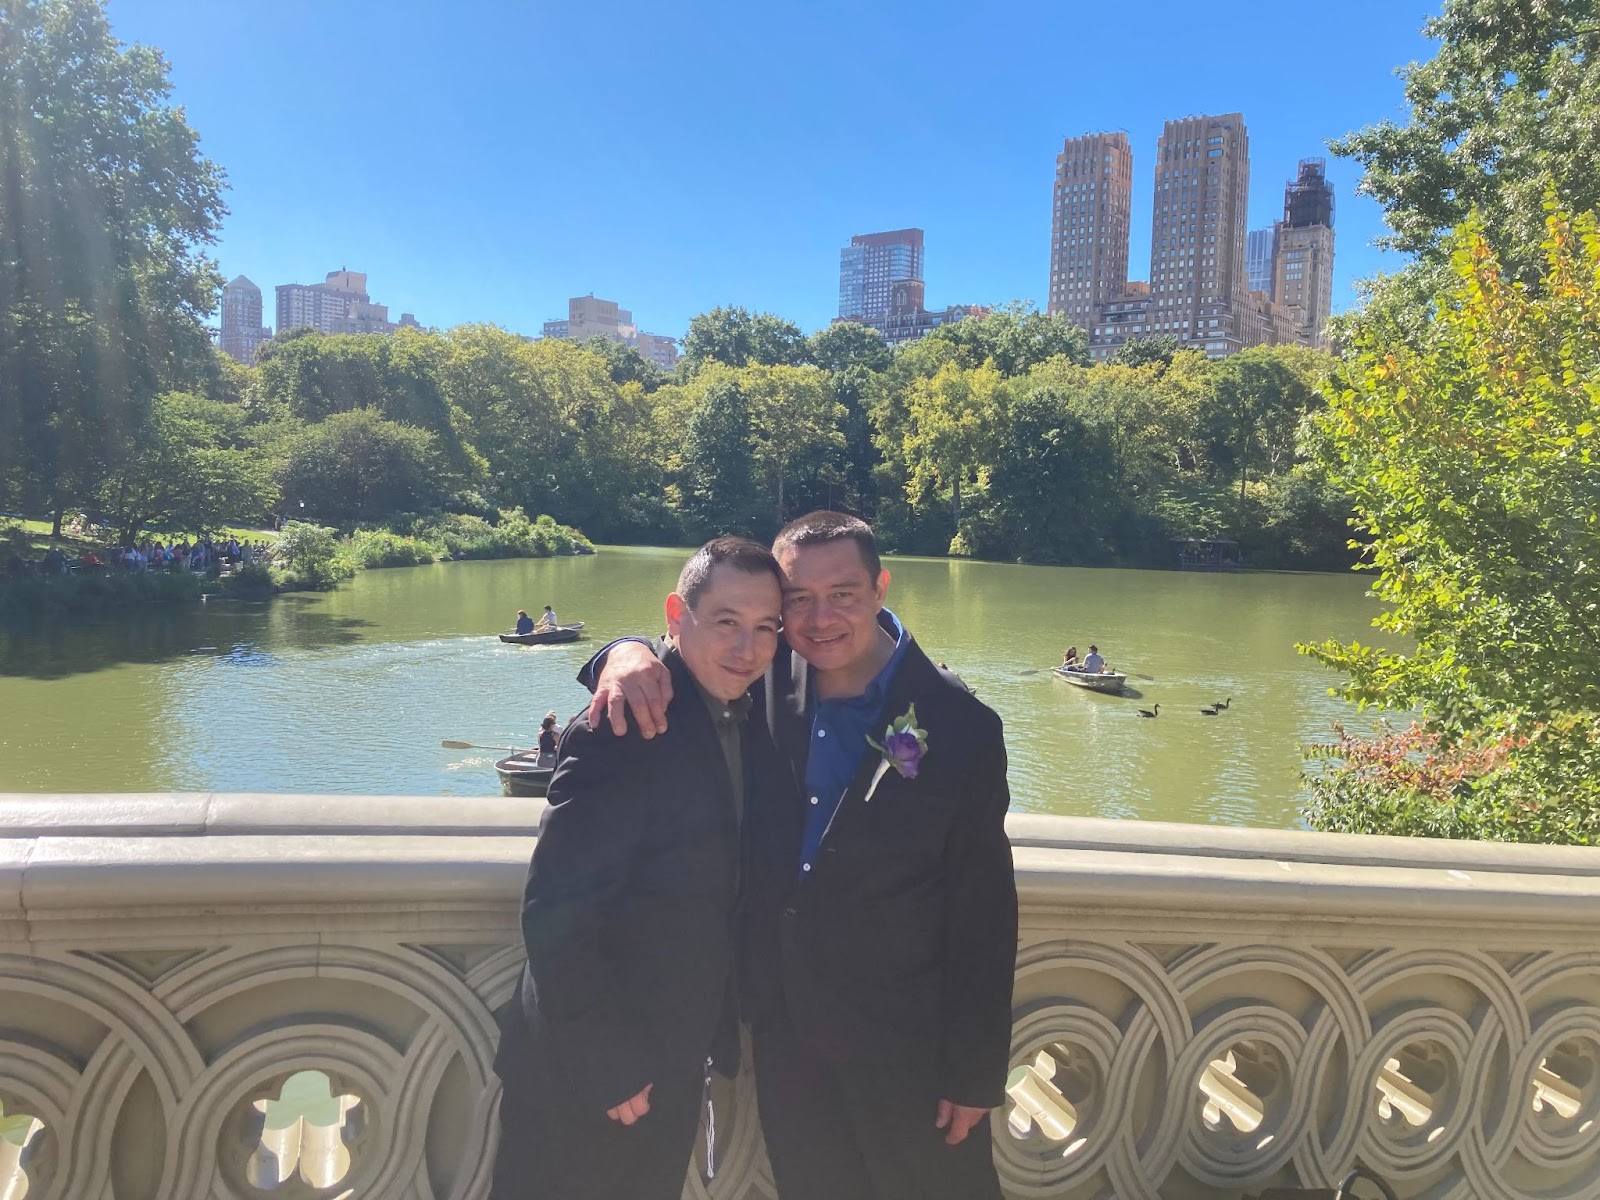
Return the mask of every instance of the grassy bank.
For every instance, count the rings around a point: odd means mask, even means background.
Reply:
[[[337,530],[303,522],[290,522],[280,534],[245,529],[224,531],[218,536],[273,541],[268,557],[223,578],[197,576],[189,572],[78,571],[66,576],[41,575],[0,580],[0,612],[12,616],[37,613],[60,614],[121,608],[133,605],[191,602],[206,594],[256,600],[283,591],[328,590],[362,570],[468,559],[534,557],[594,553],[594,547],[583,534],[544,515],[532,520],[519,509],[502,511],[494,524],[478,516],[453,514],[413,522],[408,533],[360,528],[343,535]],[[96,539],[71,534],[52,542],[48,521],[0,521],[0,557],[15,551],[34,563],[53,544],[75,559],[90,551],[102,554],[110,548]]]

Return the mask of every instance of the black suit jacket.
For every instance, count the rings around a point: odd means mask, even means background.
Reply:
[[[808,711],[809,667],[798,654],[781,654],[766,683],[767,714],[789,777],[765,805],[751,807],[743,971],[746,1013],[755,1024],[786,1018],[802,1039],[830,1061],[870,1063],[937,1062],[943,1098],[980,1108],[1003,1102],[1011,1033],[1011,998],[1017,943],[1017,905],[1011,852],[1003,821],[1009,804],[1002,722],[955,675],[934,665],[913,641],[889,686],[880,729],[914,705],[928,745],[915,780],[890,769],[871,787],[881,755],[869,747],[824,839],[812,872],[800,872],[800,849],[806,816],[805,765],[811,726]]]
[[[1015,876],[1004,821],[1009,802],[1002,723],[955,675],[934,665],[913,641],[890,685],[880,728],[901,715],[913,701],[929,745],[915,781],[890,770],[866,798],[880,756],[869,749],[837,812],[813,870],[801,879],[800,856],[807,803],[804,782],[809,735],[809,666],[782,646],[759,696],[781,762],[763,785],[753,782],[747,796],[746,870],[741,965],[744,1016],[755,1026],[785,1018],[816,1052],[835,1062],[889,1063],[936,1062],[945,1098],[977,1108],[1003,1103],[1011,1034],[1011,998],[1017,943]],[[599,654],[580,671],[578,680],[593,689]]]
[[[633,732],[620,739],[579,715],[565,729],[525,890],[521,921],[528,962],[496,1065],[503,1076],[549,1064],[582,1103],[605,1110],[661,1079],[682,1079],[712,1056],[718,1069],[731,1074],[737,1067],[738,1045],[733,988],[741,830],[723,755],[703,699],[676,651],[661,650],[675,684],[667,734],[647,741]],[[740,734],[747,794],[780,769],[764,721],[752,716]]]

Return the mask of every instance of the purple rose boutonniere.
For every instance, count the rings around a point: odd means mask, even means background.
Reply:
[[[913,703],[905,713],[887,726],[882,744],[868,736],[866,741],[882,755],[867,791],[866,800],[870,800],[879,783],[891,767],[906,779],[915,779],[927,747],[927,732],[917,727],[915,708]]]

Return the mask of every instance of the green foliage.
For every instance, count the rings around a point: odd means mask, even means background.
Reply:
[[[444,551],[431,542],[417,537],[400,535],[387,530],[373,530],[361,529],[354,532],[345,541],[342,555],[358,569],[374,569],[429,564],[441,557]]]
[[[1600,470],[1600,233],[1594,218],[1552,214],[1547,222],[1545,271],[1536,289],[1512,283],[1477,223],[1466,226],[1456,240],[1453,287],[1438,300],[1433,334],[1422,348],[1373,329],[1359,335],[1338,376],[1340,389],[1319,421],[1320,452],[1333,481],[1354,500],[1357,527],[1369,535],[1374,594],[1387,605],[1378,627],[1416,643],[1410,654],[1332,642],[1303,648],[1322,662],[1349,673],[1346,696],[1363,704],[1423,713],[1421,731],[1445,753],[1459,754],[1509,742],[1515,749],[1475,771],[1467,783],[1474,803],[1396,783],[1414,806],[1456,810],[1436,820],[1471,836],[1527,836],[1545,840],[1591,840],[1600,806],[1600,776],[1574,769],[1600,755]],[[1338,769],[1312,778],[1312,811],[1321,821],[1350,783]]]
[[[157,397],[139,425],[117,451],[112,470],[99,492],[100,507],[118,529],[121,544],[130,547],[145,529],[215,530],[230,522],[260,522],[267,517],[278,497],[272,465],[241,443],[242,413],[235,406],[183,393],[170,393]]]
[[[691,373],[710,361],[730,367],[804,365],[808,358],[808,343],[798,326],[771,313],[754,314],[741,307],[718,307],[692,318],[684,342],[684,358]]]
[[[80,572],[66,577],[33,577],[0,581],[0,612],[12,616],[32,616],[112,610],[145,604],[174,604],[198,600],[204,583],[190,571],[128,573],[114,570],[100,572]]]
[[[354,566],[343,552],[335,529],[301,521],[291,521],[285,525],[278,540],[271,549],[271,567],[274,584],[282,590],[327,590],[354,573]]]
[[[433,435],[425,430],[387,420],[372,409],[340,412],[304,429],[290,444],[282,476],[283,500],[290,510],[308,517],[345,524],[381,520],[398,513],[436,511],[442,507],[454,484]]]
[[[1387,244],[1419,256],[1422,269],[1448,261],[1452,231],[1474,213],[1495,233],[1504,272],[1530,283],[1538,279],[1543,265],[1544,199],[1548,186],[1569,211],[1590,211],[1600,204],[1600,176],[1593,167],[1600,155],[1600,75],[1594,68],[1600,49],[1600,26],[1594,0],[1447,0],[1440,15],[1425,23],[1423,33],[1441,43],[1434,59],[1402,70],[1411,117],[1407,124],[1384,121],[1331,143],[1334,153],[1357,159],[1366,169],[1360,189],[1380,202],[1392,232]]]
[[[736,372],[712,369],[694,383],[690,412],[680,455],[679,488],[685,525],[694,541],[719,534],[769,535],[778,528],[769,508],[762,503],[750,452],[753,434],[749,401]]]
[[[117,43],[98,0],[11,0],[0,8],[0,503],[57,513],[99,491],[126,440],[159,392],[186,385],[195,365],[211,356],[202,318],[213,309],[221,279],[202,251],[214,238],[224,211],[221,171],[197,152],[197,136],[170,97],[166,63],[156,50]]]
[[[1118,349],[1111,360],[1114,364],[1135,367],[1156,364],[1164,368],[1170,364],[1180,348],[1177,338],[1170,335],[1129,337]]]
[[[990,362],[1006,379],[1025,374],[1032,368],[1059,356],[1077,365],[1089,364],[1088,332],[1064,314],[1042,314],[1027,304],[1013,304],[981,316],[972,316],[938,327],[926,336],[927,341],[952,347],[961,366],[971,369]]]

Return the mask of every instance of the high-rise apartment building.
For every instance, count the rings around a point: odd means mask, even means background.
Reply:
[[[1093,327],[1095,307],[1121,294],[1127,286],[1132,174],[1132,153],[1125,132],[1090,134],[1065,140],[1057,159],[1053,200],[1051,257],[1048,312],[1065,315],[1086,328]]]
[[[1253,230],[1248,233],[1246,258],[1248,283],[1248,289],[1252,292],[1260,292],[1272,297],[1277,224],[1271,227]]]
[[[261,290],[245,276],[239,275],[223,287],[222,296],[219,340],[221,349],[240,362],[249,364],[254,362],[259,348],[271,335],[271,331],[262,325],[263,301]]]
[[[1212,355],[1226,355],[1244,347],[1241,313],[1235,311],[1248,292],[1245,262],[1249,166],[1248,133],[1241,113],[1187,117],[1167,122],[1158,143],[1154,182],[1150,278],[1153,334],[1177,336],[1180,344],[1195,343]]]
[[[891,289],[895,283],[924,279],[924,234],[919,228],[897,230],[853,236],[849,246],[841,250],[838,317],[873,322],[886,318],[891,308]]]
[[[1306,343],[1319,346],[1325,343],[1327,322],[1331,314],[1334,247],[1334,193],[1326,177],[1326,160],[1310,157],[1300,161],[1296,178],[1285,187],[1284,219],[1277,227],[1277,242],[1274,260],[1273,299],[1293,312],[1296,325]]]
[[[566,340],[583,341],[593,337],[601,337],[628,346],[642,357],[665,369],[672,369],[678,361],[677,340],[668,336],[646,333],[639,330],[630,311],[621,309],[617,302],[596,298],[592,293],[586,296],[569,298],[567,318],[544,322],[543,337]]]
[[[360,333],[392,333],[397,326],[388,320],[387,306],[372,303],[367,290],[367,274],[340,269],[327,275],[324,283],[315,285],[286,284],[276,287],[278,332],[296,328],[311,328],[329,334]]]

